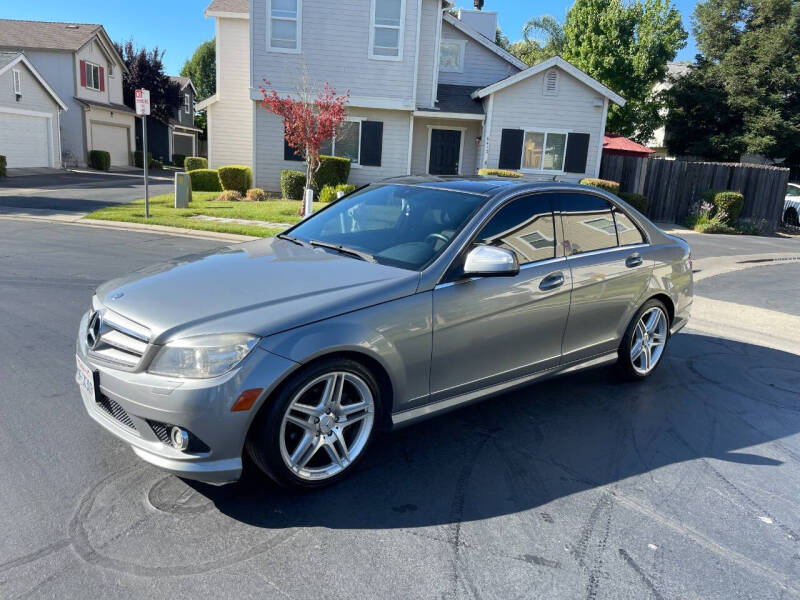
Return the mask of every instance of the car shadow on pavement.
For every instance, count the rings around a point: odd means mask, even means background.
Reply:
[[[375,529],[421,527],[480,520],[541,507],[555,499],[641,475],[672,464],[704,458],[770,469],[784,464],[774,456],[800,457],[779,440],[800,431],[800,356],[753,345],[684,332],[672,339],[665,361],[647,382],[619,383],[608,369],[599,369],[543,382],[378,438],[355,474],[331,488],[302,493],[280,489],[258,477],[245,477],[242,482],[218,488],[195,482],[186,482],[213,503],[219,511],[243,523],[264,528],[323,527],[335,529]],[[770,448],[747,448],[773,442]]]

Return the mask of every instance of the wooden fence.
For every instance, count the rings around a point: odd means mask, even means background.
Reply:
[[[668,222],[682,222],[688,214],[690,207],[701,200],[703,192],[709,189],[722,189],[740,191],[744,196],[744,205],[740,218],[764,219],[773,231],[780,224],[789,175],[789,169],[770,166],[734,163],[692,162],[676,160],[603,155],[601,164],[600,178],[620,182],[620,191],[640,193],[648,198],[648,216],[654,220]]]

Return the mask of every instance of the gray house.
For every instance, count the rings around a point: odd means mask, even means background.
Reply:
[[[101,25],[10,20],[0,19],[0,51],[22,52],[45,81],[63,101],[66,107],[60,118],[60,154],[53,159],[54,166],[87,165],[89,150],[104,150],[110,152],[112,165],[129,165],[134,147],[134,111],[123,104],[122,77],[127,68]]]
[[[323,151],[352,159],[351,183],[361,184],[393,176],[412,174],[472,174],[482,167],[521,170],[527,178],[573,181],[598,174],[609,101],[624,105],[625,99],[558,56],[530,68],[494,43],[497,12],[461,9],[457,17],[447,13],[452,4],[447,0],[349,0],[335,4],[321,0],[214,0],[205,13],[217,19],[217,95],[197,105],[208,110],[210,165],[228,164],[232,153],[251,147],[250,160],[258,186],[277,190],[281,169],[300,167],[290,149],[283,143],[283,121],[258,105],[262,79],[281,95],[297,94],[300,72],[318,87],[326,81],[340,92],[350,91],[347,120]],[[249,27],[248,48],[225,36],[228,31],[241,33],[245,21]],[[215,123],[242,122],[242,128],[217,127]],[[242,71],[246,60],[250,70]]]

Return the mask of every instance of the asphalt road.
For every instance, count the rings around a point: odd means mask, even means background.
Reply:
[[[0,214],[4,209],[33,209],[38,214],[74,212],[85,213],[113,204],[128,202],[145,197],[143,177],[134,173],[70,172],[65,171],[57,174],[39,175],[30,175],[0,179]],[[167,172],[158,172],[155,178],[149,179],[150,195],[156,195],[171,192],[175,185],[166,178],[172,176]]]
[[[656,598],[800,598],[800,346],[792,353],[719,337],[726,333],[687,329],[671,340],[665,361],[644,384],[619,384],[603,369],[545,382],[380,438],[357,473],[332,489],[294,495],[252,480],[220,488],[187,483],[140,462],[127,447],[98,428],[84,413],[73,378],[75,330],[94,287],[103,280],[157,260],[214,247],[214,242],[66,225],[0,220],[0,591],[0,598],[243,598]],[[708,277],[696,289],[734,303],[754,283],[788,297],[770,310],[798,313],[800,282],[796,266],[789,263]],[[758,293],[751,291],[743,300],[758,303]]]

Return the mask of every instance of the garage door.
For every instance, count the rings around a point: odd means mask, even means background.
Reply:
[[[43,117],[4,113],[0,111],[0,155],[7,156],[7,167],[12,168],[37,167],[50,167],[50,145],[48,133],[48,119]]]
[[[110,157],[111,165],[122,166],[129,165],[128,128],[96,123],[91,123],[92,141],[92,149],[97,150],[103,150],[110,153]]]
[[[177,133],[173,133],[173,154],[182,154],[186,156],[191,156],[194,154],[193,149],[193,136],[189,136]]]

